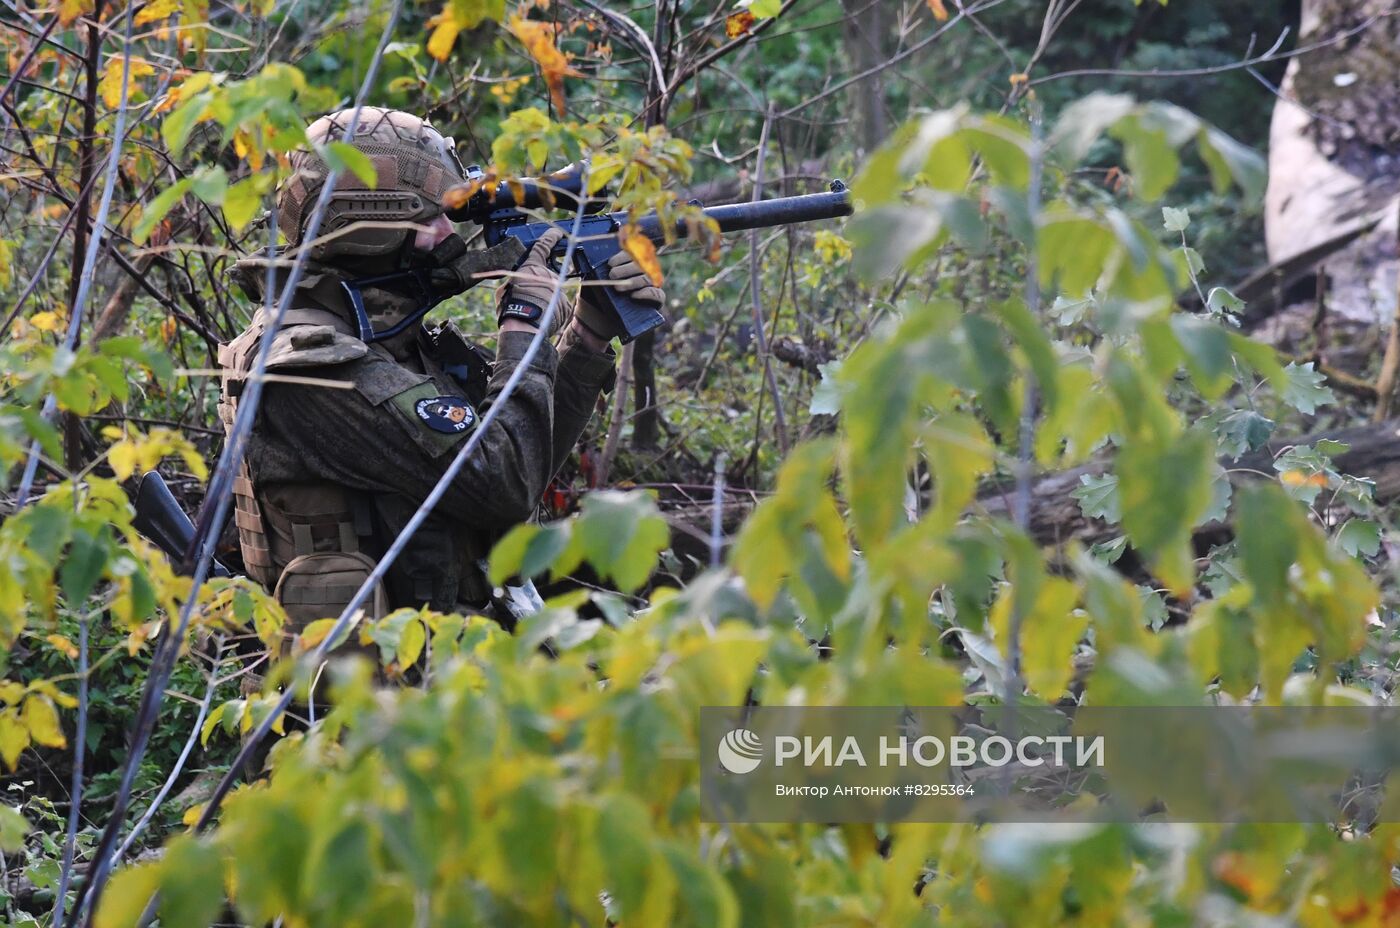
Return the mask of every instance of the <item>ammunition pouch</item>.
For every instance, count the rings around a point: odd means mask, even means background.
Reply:
[[[274,590],[274,596],[283,606],[290,621],[290,629],[299,631],[309,623],[321,619],[338,617],[374,569],[375,561],[363,553],[326,552],[297,556],[283,569]],[[388,613],[387,598],[382,586],[377,584],[363,606],[367,618],[376,619]]]

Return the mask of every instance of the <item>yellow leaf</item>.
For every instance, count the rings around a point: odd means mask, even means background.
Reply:
[[[160,331],[163,342],[168,345],[173,341],[177,331],[177,325],[175,317],[170,316],[163,320],[160,327]]]
[[[60,24],[66,27],[70,25],[81,15],[92,12],[94,8],[93,0],[59,0],[58,15]]]
[[[98,89],[106,106],[110,108],[115,108],[121,105],[124,61],[122,56],[114,56],[108,60],[103,76],[99,82]],[[142,59],[132,57],[128,68],[130,81],[135,81],[138,77],[155,74],[154,68]]]
[[[731,39],[737,38],[748,33],[756,19],[755,15],[748,10],[742,10],[728,16],[726,20],[726,36]]]
[[[56,634],[51,634],[45,638],[53,647],[71,659],[75,659],[79,656],[79,652],[77,648],[69,639],[64,636]]]
[[[63,327],[63,320],[57,313],[50,311],[44,311],[34,315],[29,320],[30,325],[39,330],[54,333],[59,332]]]
[[[139,26],[167,18],[179,12],[180,8],[180,0],[152,0],[135,15],[134,25]]]
[[[555,43],[556,33],[556,24],[525,19],[517,15],[512,15],[508,24],[509,29],[525,47],[528,52],[538,65],[549,89],[554,107],[559,114],[565,113],[566,109],[563,80],[564,76],[578,76],[578,72],[570,67],[568,55],[560,51]]]
[[[1009,80],[1010,84],[1015,87],[1028,83],[1029,79],[1028,74],[1022,72],[1010,75]]]
[[[302,647],[306,649],[314,648],[324,640],[336,623],[336,618],[327,618],[314,621],[308,624],[299,637],[299,641]]]
[[[949,14],[944,4],[943,0],[928,0],[928,5],[935,19],[943,23],[949,19]]]
[[[456,39],[464,24],[457,20],[453,14],[450,0],[440,14],[431,18],[427,24],[433,31],[427,43],[427,50],[432,57],[439,61],[445,61],[451,52]]]
[[[619,230],[620,241],[624,249],[628,252],[647,275],[653,285],[659,287],[663,285],[664,279],[653,241],[634,227],[630,225]]]
[[[133,474],[139,459],[139,452],[137,446],[129,440],[123,440],[113,445],[109,451],[108,460],[118,480],[126,480]]]
[[[458,209],[466,205],[470,200],[482,187],[488,177],[483,177],[465,183],[452,186],[444,193],[442,203],[446,209]],[[488,176],[493,182],[495,178],[494,173]]]
[[[6,680],[0,683],[0,700],[3,700],[6,704],[13,705],[19,703],[26,691],[23,685],[14,681]]]
[[[15,770],[19,756],[30,743],[30,735],[28,729],[19,721],[17,713],[12,709],[0,714],[0,756],[11,771]]]
[[[1318,472],[1310,473],[1301,470],[1293,469],[1282,472],[1280,478],[1282,483],[1291,486],[1311,485],[1325,488],[1329,484],[1326,474]]]
[[[182,816],[182,823],[188,827],[194,827],[202,816],[207,803],[199,803],[190,807]]]
[[[52,681],[40,679],[32,682],[29,686],[29,690],[46,695],[60,707],[70,709],[77,707],[78,703],[76,698],[61,691]]]
[[[35,743],[49,747],[60,748],[66,747],[67,741],[61,729],[56,708],[48,697],[40,694],[31,694],[23,704],[22,717],[31,737]]]

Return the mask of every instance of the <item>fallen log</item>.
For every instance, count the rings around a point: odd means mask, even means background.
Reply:
[[[1324,438],[1348,444],[1348,450],[1332,458],[1338,472],[1375,481],[1375,500],[1384,503],[1400,498],[1400,417],[1379,423],[1341,429],[1329,429],[1301,437],[1271,439],[1266,445],[1235,460],[1222,457],[1221,462],[1234,486],[1274,475],[1273,461],[1289,447],[1312,444]],[[1108,460],[1096,460],[1080,466],[1038,477],[1032,484],[1029,528],[1031,535],[1043,544],[1058,545],[1074,539],[1087,544],[1102,541],[1118,533],[1101,519],[1084,517],[1077,500],[1070,495],[1085,475],[1098,476],[1110,469]],[[1010,518],[1015,494],[1014,484],[1002,483],[978,493],[978,510],[995,517]],[[1220,526],[1203,526],[1203,534],[1218,534]]]

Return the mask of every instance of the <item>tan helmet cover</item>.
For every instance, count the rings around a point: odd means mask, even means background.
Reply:
[[[421,118],[406,112],[362,106],[351,145],[368,156],[376,171],[377,185],[372,190],[350,171],[341,172],[316,237],[319,242],[309,256],[315,260],[389,255],[397,251],[411,232],[410,224],[428,222],[441,211],[441,196],[448,187],[464,180],[464,172],[456,154],[454,143]],[[325,162],[313,149],[296,150],[290,158],[295,174],[283,184],[278,193],[278,227],[290,245],[301,245],[305,226],[330,170]],[[348,108],[317,119],[306,131],[307,142],[320,145],[342,140],[353,110]],[[345,232],[356,223],[365,224]]]

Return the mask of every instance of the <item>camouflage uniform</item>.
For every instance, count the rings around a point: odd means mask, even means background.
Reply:
[[[490,407],[505,403],[439,504],[390,569],[371,611],[424,604],[442,612],[484,605],[491,591],[477,563],[506,530],[531,516],[547,484],[574,445],[614,372],[613,352],[595,353],[564,334],[559,347],[543,343],[512,395],[500,401],[502,386],[521,362],[532,336],[524,332],[502,331],[493,361],[468,345],[450,324],[430,330],[418,322],[388,340],[363,341],[340,281],[352,275],[321,252],[310,264],[270,350],[269,372],[339,382],[348,388],[275,381],[266,382],[235,491],[235,515],[248,574],[273,589],[299,622],[337,614],[414,513]],[[224,371],[221,416],[229,427],[267,325],[261,308],[248,329],[219,352]],[[402,316],[405,302],[393,293],[366,288],[363,299],[372,318]],[[241,261],[236,278],[253,297],[258,297],[266,265]],[[481,377],[475,389],[444,369],[476,356]],[[377,255],[357,253],[353,265],[378,274]],[[424,199],[441,195],[431,186]]]

